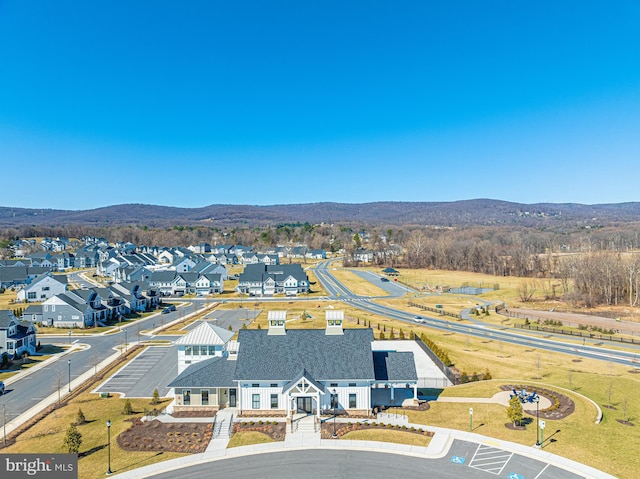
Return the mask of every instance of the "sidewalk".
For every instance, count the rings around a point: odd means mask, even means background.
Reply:
[[[208,450],[204,453],[187,456],[144,467],[112,476],[119,479],[139,479],[170,471],[175,471],[185,467],[220,460],[276,452],[302,450],[332,449],[388,453],[430,459],[437,459],[446,456],[454,440],[461,440],[481,444],[491,441],[492,446],[554,465],[589,479],[616,479],[614,476],[565,458],[532,447],[486,437],[475,433],[418,425],[414,426],[435,432],[428,447],[423,447],[392,443],[369,441],[339,440],[316,440],[305,442],[304,437],[294,443],[285,441],[225,449]]]

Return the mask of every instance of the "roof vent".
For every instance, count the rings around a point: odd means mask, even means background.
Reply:
[[[285,321],[286,323],[286,311],[268,311],[268,322],[269,324],[268,335],[286,335]]]
[[[343,335],[343,327],[342,327],[344,316],[344,311],[338,310],[331,310],[325,311],[326,323],[326,335]]]

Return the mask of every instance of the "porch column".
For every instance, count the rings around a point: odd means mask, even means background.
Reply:
[[[317,405],[317,410],[316,415],[319,420],[321,416],[320,411],[321,407],[320,398],[320,393],[318,392],[316,393]]]
[[[417,383],[415,383],[413,388],[414,390],[414,398],[412,399],[416,400],[417,398]]]
[[[391,393],[391,397],[390,397],[393,402],[394,398],[394,384],[390,384]]]

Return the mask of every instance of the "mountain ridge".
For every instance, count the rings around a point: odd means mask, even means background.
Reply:
[[[203,207],[191,208],[134,203],[113,205],[84,210],[73,210],[34,208],[0,207],[0,227],[87,225],[99,226],[144,225],[153,227],[175,225],[206,226],[265,226],[286,223],[354,223],[399,225],[403,224],[440,226],[507,225],[536,226],[562,221],[584,224],[602,225],[611,223],[640,221],[640,202],[612,203],[589,205],[577,203],[542,203],[528,204],[482,198],[445,202],[419,202],[385,201],[358,203],[321,202],[292,204],[258,205],[213,204]]]

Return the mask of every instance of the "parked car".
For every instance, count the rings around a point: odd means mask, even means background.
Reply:
[[[171,312],[176,310],[176,309],[175,305],[170,305],[166,307],[162,310],[162,311],[163,314],[167,314]]]
[[[1,380],[0,383],[0,394],[4,395],[5,391],[5,386],[3,382]]]
[[[381,277],[380,280],[383,282],[388,282],[389,280],[389,279],[385,277]]]
[[[415,322],[419,323],[423,323],[426,321],[420,316],[415,316],[414,319]]]

